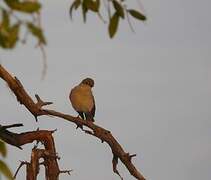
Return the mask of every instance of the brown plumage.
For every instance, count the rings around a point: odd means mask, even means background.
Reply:
[[[73,107],[79,114],[82,119],[90,120],[94,122],[95,110],[95,103],[94,96],[93,96],[91,88],[94,87],[94,80],[90,78],[85,78],[87,79],[82,80],[82,82],[78,85],[73,88],[70,93],[69,98]]]

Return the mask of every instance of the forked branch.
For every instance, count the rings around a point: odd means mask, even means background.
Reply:
[[[0,77],[7,83],[9,87],[13,92],[16,96],[17,97],[17,101],[24,105],[34,116],[37,121],[37,117],[41,115],[44,115],[44,111],[41,110],[41,107],[47,105],[52,104],[52,102],[44,102],[40,99],[38,95],[35,95],[37,102],[35,103],[31,97],[28,94],[21,83],[18,79],[17,77],[13,77],[0,63]]]
[[[25,105],[25,106],[34,116],[37,119],[38,116],[45,115],[49,115],[61,118],[76,124],[77,128],[80,127],[84,132],[89,134],[98,138],[103,142],[106,142],[110,147],[113,154],[113,161],[112,161],[114,173],[118,174],[121,178],[120,174],[117,169],[117,167],[118,159],[122,160],[121,161],[126,167],[132,176],[139,180],[146,180],[143,176],[137,169],[132,162],[132,159],[135,155],[127,153],[113,136],[111,132],[89,121],[87,121],[83,120],[78,117],[76,117],[66,114],[58,112],[53,110],[43,109],[41,108],[45,105],[51,104],[51,102],[44,102],[40,99],[38,95],[36,95],[37,101],[38,101],[36,104],[24,89],[23,85],[20,82],[16,77],[12,77],[0,64],[0,77],[4,80],[6,81],[10,88],[16,96],[18,100],[20,103]],[[83,130],[84,126],[91,130]]]
[[[64,172],[65,171],[60,171],[59,168],[57,161],[58,157],[57,158],[56,151],[54,141],[52,134],[55,131],[41,130],[28,132],[20,133],[15,133],[7,130],[8,128],[21,126],[21,124],[13,124],[15,125],[5,126],[0,126],[0,139],[1,139],[7,143],[22,149],[21,146],[36,141],[40,142],[44,145],[44,149],[38,149],[37,147],[33,148],[31,156],[31,161],[29,162],[21,162],[21,164],[15,174],[16,177],[18,171],[22,165],[26,164],[26,179],[29,180],[36,180],[36,178],[39,172],[39,168],[41,164],[40,165],[39,161],[42,157],[43,161],[44,159],[43,164],[45,168],[46,179],[53,180],[57,180],[60,173]]]

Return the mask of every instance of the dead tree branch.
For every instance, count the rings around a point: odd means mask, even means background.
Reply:
[[[132,176],[139,180],[145,180],[145,179],[142,174],[138,171],[132,162],[132,157],[136,156],[134,155],[129,155],[131,154],[125,152],[122,147],[118,142],[113,136],[111,132],[91,122],[83,120],[78,117],[70,116],[72,115],[65,114],[52,110],[42,109],[42,107],[46,105],[51,104],[51,102],[44,102],[40,99],[38,95],[36,95],[37,100],[36,104],[29,95],[28,95],[20,81],[15,77],[12,77],[9,72],[7,72],[0,64],[0,77],[5,81],[16,96],[18,101],[26,107],[34,116],[37,119],[38,116],[45,115],[49,115],[65,119],[66,120],[76,124],[78,129],[79,126],[83,131],[87,133],[92,135],[98,138],[103,142],[106,142],[110,147],[113,154],[113,162],[112,160],[113,167],[113,171],[121,177],[117,169],[117,167],[118,159],[122,160],[121,161],[126,167]],[[83,126],[87,127],[91,130],[83,130]]]
[[[37,102],[35,103],[31,97],[28,94],[21,83],[18,79],[17,77],[13,77],[1,64],[0,67],[0,77],[7,83],[9,87],[13,92],[16,96],[17,97],[17,101],[24,105],[34,116],[37,122],[37,117],[41,115],[44,115],[44,111],[41,110],[41,107],[47,105],[52,104],[52,102],[43,102],[39,96],[37,95],[35,95]]]
[[[42,158],[44,159],[43,163],[45,167],[45,169],[46,179],[53,180],[57,180],[60,173],[64,171],[59,171],[59,167],[57,162],[58,156],[57,158],[56,151],[54,141],[52,134],[55,131],[41,130],[28,132],[20,133],[14,133],[6,129],[13,127],[18,127],[21,125],[19,124],[13,124],[15,125],[4,126],[0,126],[0,139],[7,143],[22,149],[21,146],[36,141],[42,142],[43,146],[44,144],[44,149],[41,149],[33,148],[31,156],[31,161],[29,162],[22,162],[17,171],[19,170],[22,165],[26,164],[27,173],[26,178],[28,180],[36,180],[36,178],[39,172],[39,159]],[[15,176],[18,175],[16,171]]]
[[[117,169],[118,160],[119,158],[133,176],[140,180],[144,180],[145,179],[143,176],[136,168],[133,164],[132,162],[132,158],[136,155],[132,154],[126,153],[118,142],[113,136],[111,132],[89,121],[86,121],[78,117],[70,116],[72,115],[65,114],[51,110],[42,110],[44,111],[49,115],[62,118],[68,121],[75,123],[77,126],[82,127],[84,126],[89,128],[91,130],[85,130],[81,129],[86,133],[90,134],[98,138],[103,142],[106,142],[110,147],[112,151],[114,157],[112,162],[113,166],[113,172],[117,174],[122,178],[119,173]]]

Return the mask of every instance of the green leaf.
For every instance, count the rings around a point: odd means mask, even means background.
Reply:
[[[130,15],[139,20],[144,21],[146,20],[146,16],[137,11],[133,9],[129,9],[131,10],[127,10],[130,14]]]
[[[72,4],[69,11],[70,15],[71,20],[72,18],[72,12],[74,7],[75,11],[81,4],[81,0],[75,0]]]
[[[113,5],[116,11],[119,15],[121,17],[124,19],[124,10],[122,6],[118,1],[114,0],[112,1],[113,3]]]
[[[99,0],[94,1],[92,0],[84,0],[84,2],[87,8],[92,11],[94,12],[98,12],[99,8]]]
[[[41,4],[37,2],[31,2],[27,1],[29,2],[22,2],[21,4],[21,8],[19,10],[23,12],[30,13],[38,12],[40,10],[41,6]]]
[[[1,28],[8,29],[9,25],[10,25],[10,21],[8,12],[5,10],[3,10],[2,13],[2,19]]]
[[[6,179],[13,180],[13,176],[11,172],[6,163],[1,160],[0,161],[0,172],[6,177],[8,178]]]
[[[8,47],[10,48],[14,48],[18,39],[19,32],[20,26],[20,24],[16,24],[14,25],[10,28],[9,35],[10,33],[8,40]]]
[[[46,44],[46,42],[42,29],[38,27],[31,23],[27,23],[28,30],[36,37],[39,41],[40,42],[43,44]]]
[[[1,32],[0,33],[0,45],[2,48],[6,48],[6,44],[5,46],[6,43],[5,38]]]
[[[75,10],[78,9],[79,5],[80,7],[81,1],[82,0],[76,0],[75,3]]]
[[[110,38],[113,38],[116,32],[117,32],[119,20],[119,15],[117,12],[115,13],[114,14],[111,18],[109,24],[109,34]]]
[[[95,3],[98,10],[99,12],[100,6],[100,0],[95,0]]]
[[[85,0],[84,2],[83,0],[82,6],[82,10],[83,18],[84,22],[86,22],[86,16],[88,9],[86,6]]]
[[[0,140],[0,152],[4,158],[5,156],[6,158],[7,152],[7,150],[5,142],[4,142]]]
[[[20,2],[17,0],[4,0],[4,1],[11,9],[26,13],[34,13],[39,11],[41,7],[41,4],[37,2],[32,2],[28,1]]]
[[[16,24],[10,27],[6,30],[1,30],[0,33],[0,46],[6,49],[10,49],[14,48],[16,44],[18,39],[19,33],[20,24],[18,24],[20,23]]]

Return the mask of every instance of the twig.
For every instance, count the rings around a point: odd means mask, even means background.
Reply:
[[[32,150],[31,159],[30,163],[22,162],[18,168],[15,174],[15,178],[20,168],[25,164],[27,165],[27,180],[36,180],[36,178],[39,172],[39,165],[40,167],[39,159],[42,158],[44,159],[44,164],[46,171],[46,179],[55,180],[57,180],[60,173],[59,167],[57,162],[58,156],[56,153],[55,145],[54,140],[52,134],[54,131],[41,130],[28,132],[20,133],[14,133],[5,129],[4,126],[0,126],[0,139],[7,143],[17,147],[21,149],[21,146],[36,141],[41,141],[43,144],[45,149],[37,149],[35,146]],[[15,125],[10,125],[6,127],[11,127]]]
[[[7,129],[15,127],[20,127],[24,125],[20,123],[16,124],[8,125],[3,125],[5,126],[0,125],[0,129]]]
[[[123,178],[120,174],[118,170],[117,171],[118,157],[114,155],[113,156],[113,161],[112,159],[113,168],[113,172],[117,174],[121,179],[122,180],[123,180]]]
[[[34,116],[37,121],[37,119],[38,116],[43,115],[44,111],[42,111],[40,105],[38,101],[38,104],[33,101],[33,100],[28,94],[24,88],[22,84],[18,79],[17,77],[13,77],[0,63],[0,77],[5,81],[6,81],[9,87],[13,92],[16,96],[17,97],[17,101],[24,105]],[[46,104],[47,103],[42,103],[41,106],[45,106]]]
[[[13,177],[13,179],[16,179],[16,177],[19,171],[22,166],[27,164],[29,162],[23,161],[22,160],[16,171]]]
[[[59,172],[62,173],[68,173],[66,174],[71,175],[71,172],[74,170],[63,170]]]
[[[18,100],[20,103],[25,105],[25,106],[35,117],[43,115],[49,115],[57,117],[62,118],[75,124],[80,127],[84,126],[89,128],[93,132],[92,135],[98,138],[103,142],[106,142],[110,147],[114,157],[115,157],[115,162],[117,166],[118,159],[120,159],[132,176],[139,180],[146,180],[143,176],[133,164],[131,160],[131,157],[126,153],[122,147],[118,142],[113,136],[111,132],[97,125],[92,122],[83,120],[78,117],[76,117],[66,114],[52,110],[44,109],[41,107],[49,103],[41,103],[41,106],[39,103],[39,98],[36,99],[38,99],[38,103],[35,103],[32,99],[27,93],[22,85],[23,84],[18,83],[17,78],[13,78],[0,64],[0,77],[8,83],[9,87],[13,92],[16,96]],[[113,170],[117,172],[117,171],[117,167]]]
[[[130,18],[128,14],[128,12],[125,6],[124,8],[126,13],[126,17],[130,28],[133,33],[135,33],[135,31],[132,24],[130,20]]]

